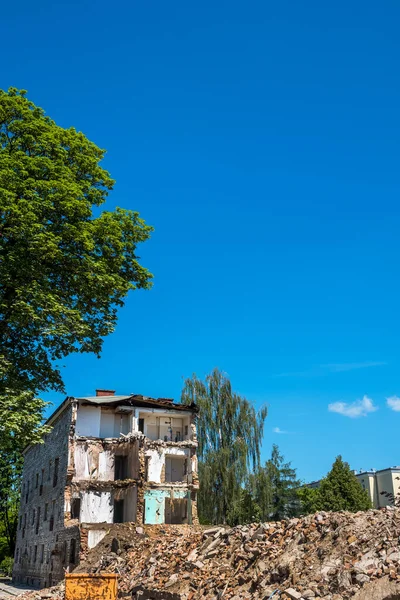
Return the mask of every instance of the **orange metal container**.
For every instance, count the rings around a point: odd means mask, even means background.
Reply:
[[[95,574],[81,574],[67,573],[65,576],[65,600],[116,600],[117,594],[117,574],[113,573]]]

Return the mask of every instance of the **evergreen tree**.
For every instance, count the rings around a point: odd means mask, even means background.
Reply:
[[[243,487],[249,472],[258,466],[264,426],[267,410],[263,407],[258,413],[250,402],[232,391],[230,380],[216,368],[202,381],[195,376],[185,381],[181,399],[184,404],[196,403],[200,410],[197,422],[198,448],[200,487],[198,501],[199,517],[202,522],[215,523],[226,523],[234,505],[240,502]]]
[[[280,454],[278,446],[275,443],[272,448],[271,457],[266,466],[269,478],[271,482],[272,500],[272,520],[279,520],[285,517],[290,517],[295,515],[298,511],[297,490],[300,483],[296,475],[296,470],[292,468],[290,462],[284,462],[284,457]]]
[[[284,462],[284,458],[281,454],[277,445],[275,443],[272,448],[270,459],[266,462],[265,466],[257,469],[254,475],[250,476],[249,482],[254,498],[255,503],[259,508],[262,520],[279,520],[285,517],[290,517],[296,515],[299,509],[299,505],[297,493],[300,484],[296,474],[296,470],[292,468],[290,462]]]
[[[338,456],[332,466],[331,470],[321,482],[318,488],[312,489],[304,487],[299,492],[299,496],[302,506],[303,513],[313,513],[321,510],[328,511],[340,511],[344,510],[354,512],[362,510],[366,510],[372,507],[367,491],[362,488],[357,478],[350,468],[349,464],[343,461],[341,456]]]
[[[332,468],[325,479],[322,480],[319,490],[320,505],[322,510],[331,511],[336,511],[345,510],[354,512],[371,508],[371,503],[367,491],[362,488],[354,473],[352,471],[348,463],[343,461],[341,456],[338,456],[333,464]]]
[[[319,488],[311,488],[304,486],[297,491],[300,507],[300,512],[303,514],[311,514],[322,510],[322,504],[320,492]]]

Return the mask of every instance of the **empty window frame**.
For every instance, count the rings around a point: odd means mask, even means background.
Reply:
[[[80,518],[81,500],[79,497],[76,497],[71,499],[71,518],[74,519],[78,519]]]

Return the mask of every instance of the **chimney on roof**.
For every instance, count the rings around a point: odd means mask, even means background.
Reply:
[[[115,390],[103,389],[96,389],[96,397],[112,396],[115,395]]]

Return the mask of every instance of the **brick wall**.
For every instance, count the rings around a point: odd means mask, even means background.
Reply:
[[[64,568],[69,564],[72,540],[76,539],[76,556],[79,552],[79,527],[64,528],[64,492],[67,480],[68,445],[71,425],[72,407],[67,403],[65,408],[52,425],[52,431],[45,436],[45,443],[28,448],[25,454],[22,485],[22,491],[13,575],[14,580],[34,586],[43,587],[53,584],[64,577]]]

